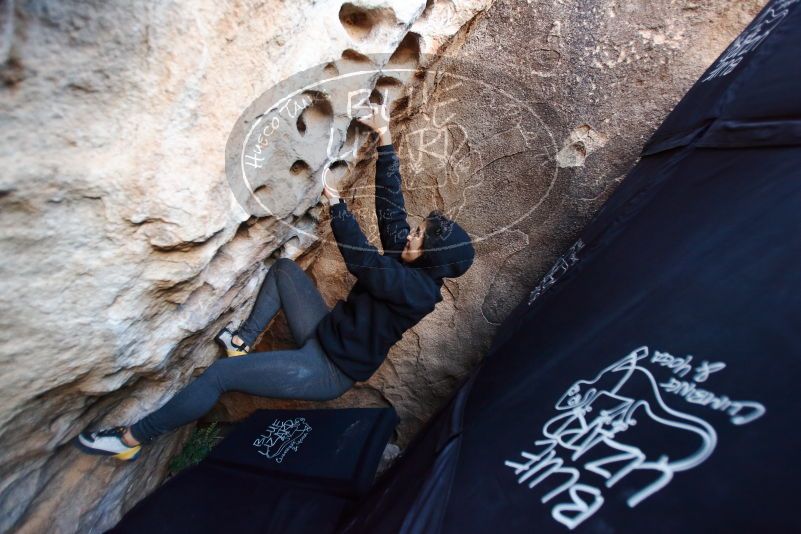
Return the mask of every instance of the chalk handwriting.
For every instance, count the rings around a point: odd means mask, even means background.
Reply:
[[[277,111],[275,108],[258,117],[257,121],[265,120],[265,124],[259,132],[255,142],[252,146],[252,152],[244,155],[245,165],[255,168],[263,168],[262,164],[266,158],[262,156],[264,150],[270,144],[270,138],[280,127],[282,114],[288,115],[288,120],[296,118],[299,113],[312,104],[313,100],[311,96],[304,94],[298,101],[291,99],[277,110],[278,115],[274,115],[267,121],[266,116]]]

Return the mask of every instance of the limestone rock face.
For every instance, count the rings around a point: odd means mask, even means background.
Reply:
[[[317,99],[300,111],[294,125],[297,138],[271,160],[269,216],[237,201],[226,173],[226,143],[243,112],[267,90],[296,73],[318,66],[341,73],[385,53],[393,64],[452,76],[367,77],[362,90],[386,90],[393,98],[393,133],[399,154],[411,225],[434,208],[445,209],[476,238],[477,262],[462,278],[446,281],[438,309],[402,337],[378,372],[329,406],[392,404],[403,418],[395,442],[401,447],[482,357],[498,324],[569,244],[631,166],[644,140],[690,85],[762,6],[759,0],[737,1],[620,3],[606,0],[578,3],[489,0],[149,2],[74,2],[5,0],[0,11],[0,531],[59,532],[103,531],[165,478],[167,461],[185,439],[188,428],[156,442],[131,466],[80,455],[68,444],[86,425],[127,424],[160,405],[220,356],[211,339],[223,325],[242,320],[269,265],[278,256],[295,258],[312,274],[330,306],[354,283],[329,235],[327,208],[319,203],[320,177],[329,161],[306,152],[337,132],[340,148],[352,147],[347,163],[349,191],[369,191],[375,157],[335,98]],[[288,404],[229,393],[208,417],[239,419],[255,408]],[[280,315],[260,341],[264,350],[292,345]],[[366,229],[374,222],[369,194],[348,199]],[[455,87],[445,79],[471,82]]]

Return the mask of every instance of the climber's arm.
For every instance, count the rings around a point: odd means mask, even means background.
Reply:
[[[375,203],[378,225],[381,241],[385,254],[389,252],[400,253],[404,247],[410,227],[406,220],[407,216],[401,185],[401,178],[399,170],[399,159],[390,140],[388,144],[382,144],[378,148],[378,159],[376,165]]]
[[[357,120],[374,131],[378,137],[378,160],[376,164],[375,203],[379,232],[384,255],[400,261],[399,256],[405,244],[410,228],[406,221],[406,214],[401,186],[401,178],[399,170],[399,160],[392,143],[392,139],[389,122],[388,100],[380,104],[370,103],[371,112]]]
[[[413,273],[399,262],[385,255],[381,255],[375,247],[369,243],[352,213],[348,210],[345,200],[341,200],[332,204],[330,209],[332,230],[340,251],[348,269],[368,290],[375,297],[398,303],[405,303],[410,298],[409,292],[413,286],[407,280]]]

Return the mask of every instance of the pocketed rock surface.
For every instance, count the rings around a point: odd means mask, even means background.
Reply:
[[[330,237],[326,204],[319,202],[321,162],[304,155],[321,143],[314,128],[333,128],[344,142],[353,139],[352,125],[335,106],[309,109],[301,136],[278,147],[269,184],[272,200],[282,208],[270,216],[255,216],[233,198],[225,172],[225,144],[239,116],[262,92],[299,71],[330,63],[339,71],[370,60],[371,54],[388,54],[393,62],[433,72],[442,67],[474,85],[424,84],[424,76],[369,81],[395,91],[392,127],[412,227],[433,208],[446,210],[476,239],[476,261],[467,274],[443,285],[443,302],[396,345],[377,374],[333,402],[318,404],[258,399],[238,393],[227,393],[208,418],[237,421],[258,407],[313,406],[394,406],[402,419],[394,440],[401,448],[480,361],[498,325],[566,249],[634,163],[643,142],[696,79],[760,9],[762,1],[585,2],[465,1],[265,2],[6,2],[0,6],[0,393],[0,532],[101,532],[163,481],[168,460],[186,438],[189,428],[162,438],[131,465],[80,455],[68,443],[87,425],[127,424],[160,405],[220,356],[212,338],[223,325],[239,322],[249,310],[263,275],[276,257],[294,257],[315,280],[331,307],[354,283]],[[370,190],[375,153],[366,145],[348,160],[350,190]],[[281,314],[259,342],[264,351],[293,346]],[[346,197],[376,246],[371,196]],[[476,82],[498,89],[477,97]]]

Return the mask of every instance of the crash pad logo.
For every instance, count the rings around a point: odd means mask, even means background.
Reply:
[[[254,441],[253,445],[260,450],[256,451],[270,460],[274,460],[277,463],[281,463],[286,455],[291,451],[297,452],[299,446],[305,439],[312,429],[303,417],[302,417],[282,421],[278,419],[271,423],[262,435]]]
[[[771,5],[765,8],[760,16],[741,34],[735,40],[713,66],[708,73],[701,81],[706,82],[716,78],[725,76],[732,72],[749,53],[756,49],[785,18],[791,9],[800,0],[777,0]]]
[[[563,276],[568,272],[569,269],[579,261],[578,253],[582,250],[585,245],[581,239],[578,239],[563,256],[559,258],[537,286],[529,293],[528,304],[529,306]]]
[[[694,404],[725,416],[732,425],[743,426],[763,416],[767,409],[759,402],[734,399],[703,387],[709,378],[725,369],[725,362],[694,361],[693,356],[678,357],[643,346],[603,369],[595,377],[574,382],[554,405],[558,413],[543,425],[541,439],[535,441],[536,451],[522,451],[519,458],[505,461],[505,465],[513,470],[519,484],[540,492],[542,503],[550,505],[552,518],[572,530],[602,508],[605,494],[615,490],[627,496],[626,504],[632,508],[667,486],[675,475],[698,466],[712,454],[717,444],[717,432],[708,421],[680,410],[682,403]],[[660,382],[651,371],[670,374],[666,380]]]

